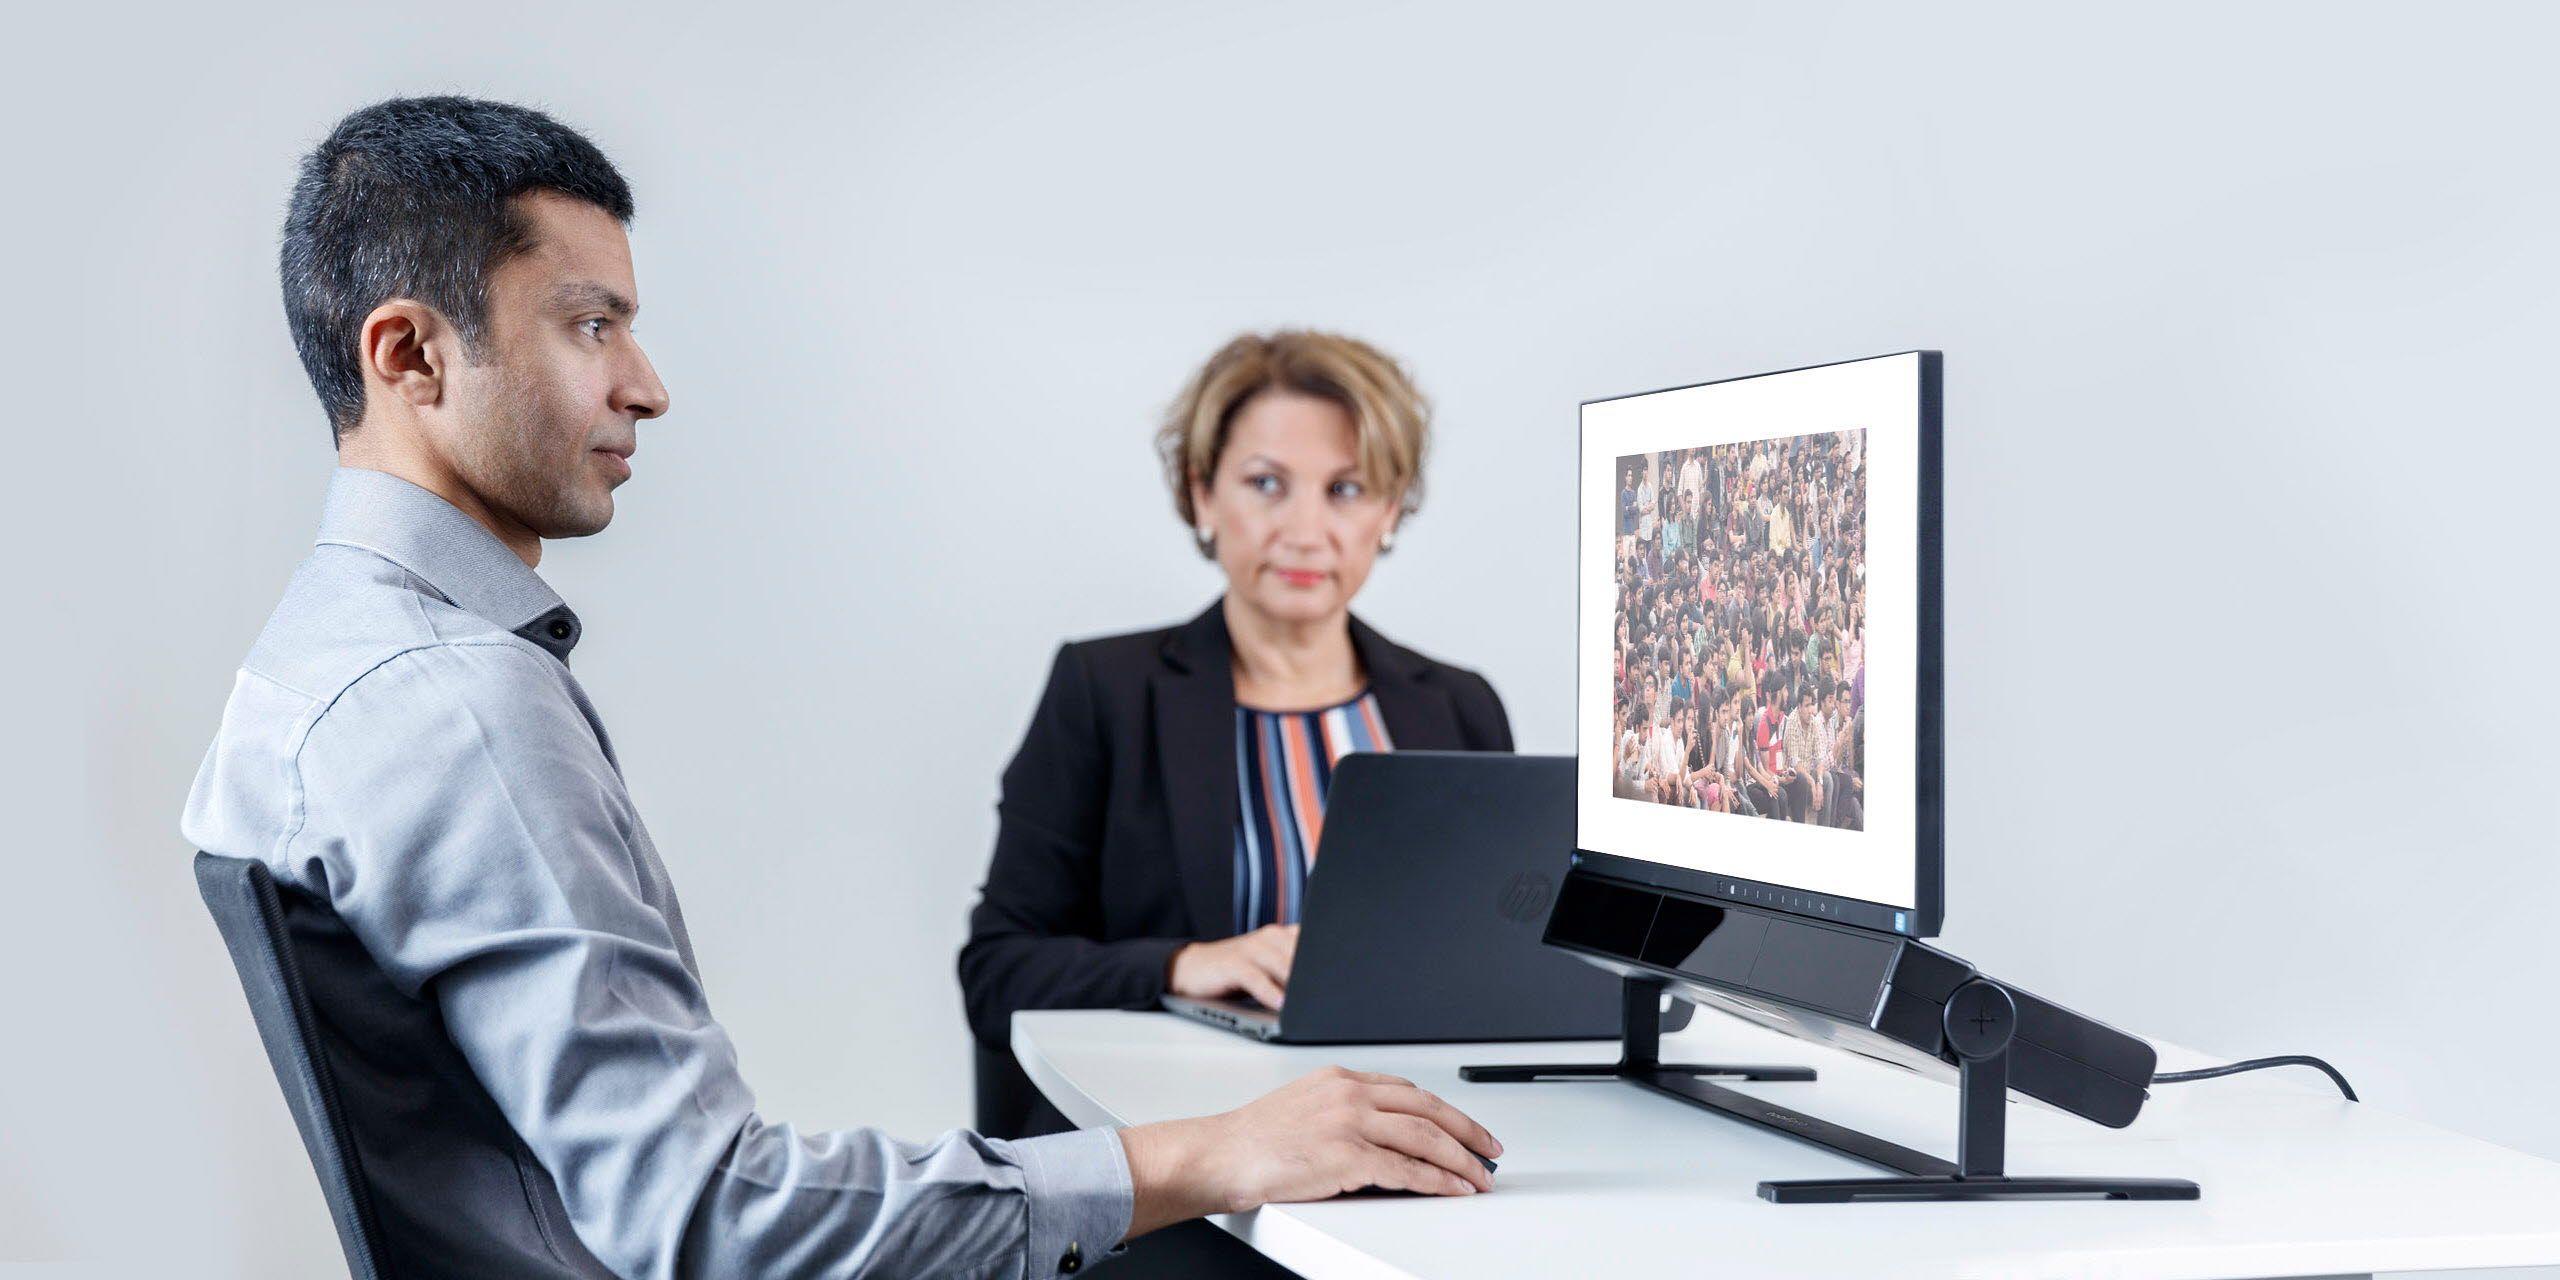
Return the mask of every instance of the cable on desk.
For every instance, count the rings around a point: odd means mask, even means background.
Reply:
[[[2215,1067],[2176,1072],[2154,1074],[2153,1083],[2177,1083],[2215,1078],[2253,1070],[2282,1066],[2307,1066],[2316,1068],[2330,1077],[2348,1101],[2361,1101],[2346,1078],[2331,1065],[2316,1057],[2301,1055],[2288,1055],[2251,1059]]]

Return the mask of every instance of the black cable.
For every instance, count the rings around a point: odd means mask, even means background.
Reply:
[[[2319,1058],[2301,1055],[2287,1055],[2246,1060],[2216,1067],[2177,1072],[2154,1074],[2153,1083],[2177,1083],[2215,1078],[2253,1070],[2281,1066],[2307,1066],[2316,1068],[2330,1077],[2348,1101],[2359,1101],[2358,1096],[2341,1073]]]

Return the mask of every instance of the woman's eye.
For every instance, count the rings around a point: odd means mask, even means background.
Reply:
[[[1360,482],[1353,480],[1342,480],[1334,483],[1332,490],[1335,497],[1347,500],[1356,500],[1365,494],[1365,488]]]
[[[1269,495],[1278,493],[1282,485],[1276,476],[1264,474],[1251,476],[1246,479],[1247,486],[1258,494]]]

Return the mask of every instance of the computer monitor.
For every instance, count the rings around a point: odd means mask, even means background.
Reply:
[[[2104,1125],[2129,1125],[2142,1106],[2157,1058],[2149,1044],[1987,976],[1916,939],[1937,934],[1943,915],[1940,557],[1940,355],[1917,351],[1588,402],[1582,406],[1576,851],[1542,939],[1622,977],[1620,1062],[1465,1067],[1462,1078],[1482,1082],[1611,1077],[1876,1165],[1890,1176],[1762,1182],[1761,1195],[1780,1202],[2094,1196],[2131,1199],[2194,1198],[2185,1180],[2007,1176],[2002,1147],[2009,1089]],[[1911,1149],[1708,1079],[1810,1081],[1805,1067],[1662,1063],[1653,1003],[1665,990],[1772,1029],[1956,1082],[1961,1096],[1957,1160]]]
[[[1942,735],[1940,720],[1940,355],[1918,351],[1590,401],[1580,408],[1577,846],[1595,871],[1916,938],[1937,935],[1943,914]]]

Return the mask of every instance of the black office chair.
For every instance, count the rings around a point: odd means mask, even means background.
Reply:
[[[1075,1128],[1038,1090],[1009,1051],[990,1048],[972,1038],[976,1132],[992,1137],[1014,1139],[1065,1132]]]
[[[574,1235],[554,1184],[477,1081],[444,1029],[436,1004],[398,990],[325,901],[278,885],[262,863],[199,853],[194,862],[199,888],[235,964],[262,1040],[324,1192],[354,1280],[434,1277],[531,1276],[602,1280],[611,1276]]]
[[[357,1280],[381,1280],[374,1211],[362,1175],[296,960],[285,940],[286,928],[274,881],[263,863],[199,853],[195,860],[196,880],[240,977],[262,1041],[323,1190],[353,1277]]]

